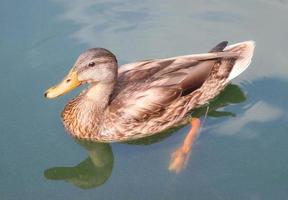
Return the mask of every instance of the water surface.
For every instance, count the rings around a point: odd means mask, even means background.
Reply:
[[[2,1],[0,8],[0,50],[1,66],[0,81],[1,89],[0,108],[1,112],[0,119],[0,198],[5,200],[24,199],[114,199],[166,199],[195,199],[200,200],[221,199],[249,199],[254,200],[287,199],[288,190],[287,123],[287,85],[288,81],[287,58],[288,47],[286,43],[288,32],[287,24],[288,12],[288,2],[284,0],[271,1],[265,0],[242,1],[214,0],[179,1],[161,0],[136,1],[128,0],[121,1],[63,0],[39,1]],[[189,125],[171,133],[132,144],[97,145],[92,143],[78,143],[65,133],[59,115],[67,101],[80,91],[75,91],[54,101],[48,101],[43,98],[43,90],[61,79],[70,68],[78,55],[84,50],[91,47],[105,47],[116,54],[121,64],[143,59],[173,56],[194,53],[206,52],[220,41],[227,40],[233,43],[251,39],[256,40],[256,49],[252,64],[223,94],[223,96],[211,105],[211,111],[205,121],[186,168],[183,172],[177,175],[167,170],[171,152],[180,145],[190,127]],[[197,114],[203,116],[204,111],[200,110]]]

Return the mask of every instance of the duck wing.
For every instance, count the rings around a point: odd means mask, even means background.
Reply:
[[[151,116],[156,113],[160,114],[163,109],[169,104],[182,96],[195,90],[200,87],[209,75],[212,68],[218,62],[220,58],[237,56],[238,54],[227,52],[221,52],[226,46],[228,42],[222,42],[212,49],[210,53],[204,54],[198,54],[174,57],[165,59],[158,59],[142,61],[125,65],[119,68],[118,77],[118,83],[111,98],[110,106],[110,110],[118,113],[117,115],[125,116],[140,119],[147,119],[142,115]]]
[[[228,79],[230,72],[237,61],[242,59],[244,44],[234,46],[232,45],[226,48],[227,42],[222,42],[212,49],[209,53],[203,54],[198,54],[174,57],[165,59],[160,59],[148,60],[124,65],[118,69],[118,82],[110,99],[109,112],[109,117],[124,121],[126,127],[122,129],[127,131],[127,122],[143,122],[152,118],[156,118],[163,115],[167,110],[169,106],[178,102],[186,96],[188,96],[203,85],[203,83],[207,80],[211,73],[214,73],[215,69],[224,69],[221,75],[223,79]],[[247,62],[249,65],[252,55],[250,57]],[[177,112],[176,107],[173,112]],[[183,103],[182,107],[187,106]]]

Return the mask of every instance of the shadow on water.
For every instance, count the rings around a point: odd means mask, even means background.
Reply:
[[[109,178],[112,172],[114,159],[112,150],[111,145],[103,143],[90,142],[77,140],[76,142],[87,150],[88,158],[87,158],[77,165],[72,167],[56,167],[50,168],[44,171],[44,175],[47,179],[54,180],[63,180],[76,186],[83,189],[88,189],[98,187],[106,182]],[[236,114],[229,112],[221,111],[217,110],[231,104],[236,104],[244,102],[246,99],[245,95],[237,85],[229,84],[225,89],[222,93],[221,93],[207,105],[206,105],[195,110],[192,114],[193,117],[209,116],[212,117],[232,117]],[[185,125],[179,127],[168,130],[159,134],[136,140],[127,142],[125,142],[126,144],[139,145],[148,145],[152,144],[157,143],[169,137],[177,130]],[[206,108],[209,106],[209,109]]]
[[[47,179],[54,180],[64,180],[80,188],[85,189],[94,188],[99,186],[105,183],[109,178],[112,172],[114,159],[112,149],[109,144],[92,142],[84,141],[77,140],[76,142],[86,149],[89,158],[87,158],[77,165],[73,167],[56,167],[50,168],[44,171],[44,175]]]

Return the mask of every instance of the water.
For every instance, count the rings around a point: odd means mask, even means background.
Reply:
[[[150,199],[195,199],[200,200],[211,199],[228,200],[287,199],[288,192],[287,121],[287,94],[288,73],[287,66],[288,4],[287,0],[219,1],[215,0],[179,1],[149,0],[144,2],[127,0],[123,1],[62,0],[42,1],[2,1],[0,8],[0,53],[1,63],[0,83],[1,87],[0,110],[0,153],[0,199],[8,200],[21,199]],[[190,127],[186,126],[171,133],[131,144],[98,145],[94,144],[78,144],[67,135],[62,126],[59,115],[68,99],[72,98],[80,89],[54,101],[49,101],[43,98],[43,91],[63,77],[80,53],[90,47],[105,47],[116,54],[121,64],[141,59],[173,56],[185,54],[205,52],[222,40],[228,40],[232,43],[251,39],[255,40],[257,45],[253,61],[247,71],[234,81],[219,99],[215,101],[202,129],[185,170],[177,175],[167,170],[171,152],[180,145]],[[205,109],[197,112],[203,116]]]

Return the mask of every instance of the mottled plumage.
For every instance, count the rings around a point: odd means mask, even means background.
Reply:
[[[215,47],[208,53],[174,57],[165,59],[158,59],[142,61],[124,65],[119,68],[117,73],[117,61],[114,55],[110,52],[104,49],[91,49],[81,55],[76,62],[75,67],[71,70],[76,72],[78,78],[81,83],[91,83],[91,86],[67,104],[62,114],[64,124],[68,131],[74,136],[78,138],[108,142],[122,141],[135,139],[151,135],[177,125],[185,120],[193,109],[206,103],[217,95],[227,84],[230,80],[238,75],[247,68],[251,60],[254,49],[254,43],[250,41],[227,46],[227,42],[222,42]]]

